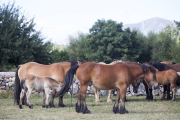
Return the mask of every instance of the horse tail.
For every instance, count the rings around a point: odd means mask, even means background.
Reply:
[[[20,92],[22,89],[26,89],[24,88],[25,78],[24,78],[22,79],[21,80],[20,85],[21,89]]]
[[[80,65],[75,65],[73,66],[67,71],[64,82],[61,89],[59,89],[61,90],[57,92],[55,96],[55,97],[59,96],[63,96],[70,88],[70,86],[71,86],[73,81],[74,75],[76,71],[79,66]]]
[[[19,106],[20,94],[21,90],[20,81],[18,74],[18,71],[21,66],[18,66],[17,70],[16,71],[15,76],[14,89],[14,103],[17,103]]]

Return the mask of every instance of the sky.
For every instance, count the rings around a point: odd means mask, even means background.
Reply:
[[[36,24],[36,30],[41,30],[44,37],[48,37],[44,41],[50,40],[54,43],[61,45],[68,45],[69,41],[69,36],[73,36],[76,37],[80,32],[85,33],[89,33],[89,30],[94,24],[99,19],[103,19],[108,20],[110,19],[118,23],[122,22],[124,24],[129,24],[138,23],[151,18],[158,17],[163,18],[169,20],[173,20],[180,21],[180,10],[179,6],[180,4],[180,0],[0,0],[0,6],[4,3],[6,4],[15,2],[15,7],[21,7],[21,12],[24,13],[29,20],[34,17],[34,21]]]

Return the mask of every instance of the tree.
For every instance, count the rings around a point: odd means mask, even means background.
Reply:
[[[114,21],[110,20],[107,21],[103,20],[98,20],[92,27],[90,30],[90,34],[87,37],[86,41],[87,45],[86,44],[87,48],[86,56],[90,61],[99,62],[104,62],[109,63],[113,61],[113,59],[129,59],[133,61],[136,61],[141,53],[141,40],[140,42],[137,38],[137,33],[138,32],[134,31],[131,32],[129,28],[128,28],[124,30],[122,29],[123,25],[123,23],[118,23]]]
[[[84,62],[87,61],[89,61],[86,56],[87,47],[88,47],[86,44],[86,37],[88,36],[82,33],[78,33],[78,37],[69,36],[69,40],[70,42],[68,46],[68,51],[67,49],[68,55],[70,60],[80,60]]]
[[[152,52],[152,60],[155,61],[170,61],[172,59],[170,55],[169,54],[171,46],[171,45],[175,43],[175,41],[171,39],[171,34],[170,36],[169,32],[163,31],[159,33],[157,37],[157,40],[154,42]]]
[[[31,61],[35,61],[40,63],[49,64],[50,62],[50,54],[51,46],[50,42],[44,43],[43,40],[46,39],[42,36],[40,31],[36,31],[35,28],[34,18],[27,20],[27,18],[20,12],[20,8],[18,7],[14,7],[14,2],[11,6],[10,2],[8,5],[3,4],[0,8],[0,21],[3,21],[0,24],[0,65],[13,65],[17,67],[20,63],[21,64]]]
[[[51,56],[51,62],[54,63],[58,62],[65,61],[69,60],[67,49],[67,47],[63,46],[59,47],[61,46],[55,45],[53,43],[52,47],[53,45],[51,53],[52,58]]]

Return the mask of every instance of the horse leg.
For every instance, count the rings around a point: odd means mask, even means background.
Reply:
[[[63,103],[63,96],[60,96],[59,98],[59,102],[58,106],[61,107],[66,107]]]
[[[46,98],[45,91],[43,91],[43,102],[42,107],[45,107],[45,102]]]
[[[49,93],[50,89],[49,88],[45,88],[46,101],[46,106],[45,104],[46,108],[50,108],[49,103],[49,99],[48,101],[49,97]]]
[[[78,101],[77,101],[75,109],[77,113],[78,111],[78,113],[82,112],[82,108],[80,107],[82,107],[81,100],[81,91],[79,89],[78,96]]]
[[[49,103],[50,108],[51,107],[55,107],[54,103],[54,99],[56,91],[54,88],[52,91],[51,99]]]
[[[146,93],[146,98],[144,99],[149,100],[153,99],[152,93],[152,89],[149,89],[147,84],[144,80],[143,83],[145,87]]]
[[[109,90],[109,96],[108,94],[107,102],[112,102],[111,97],[112,90]]]
[[[83,114],[87,114],[85,113],[90,114],[91,113],[88,109],[85,101],[86,95],[88,84],[86,85],[82,85],[80,90],[81,90],[82,106],[82,110]]]
[[[26,94],[27,90],[26,92],[25,90],[24,95],[22,99],[22,105],[24,105],[28,106]]]
[[[120,114],[124,114],[129,112],[125,109],[125,103],[126,91],[127,87],[125,86],[120,86],[120,95],[121,101],[120,110]]]
[[[22,102],[24,95],[25,90],[23,88],[20,94],[20,97],[19,108],[22,109]]]
[[[28,88],[28,90],[26,94],[27,99],[27,103],[30,109],[31,108],[32,110],[33,106],[30,101],[30,97],[32,90],[33,89]]]
[[[113,107],[113,111],[116,115],[116,113],[120,113],[119,109],[118,106],[119,108],[120,96],[120,89],[117,89],[117,94],[115,103]]]
[[[175,100],[177,89],[177,87],[176,82],[175,84],[171,84],[171,86],[173,93],[172,101],[176,101]]]
[[[95,102],[100,102],[99,95],[100,90],[98,89],[96,89],[98,88],[93,85],[93,89],[95,96]]]
[[[166,85],[167,87],[167,96],[166,100],[169,100],[173,98],[170,96],[170,84]]]
[[[161,96],[160,99],[161,100],[165,99],[165,95],[166,89],[165,85],[163,85],[163,91]]]

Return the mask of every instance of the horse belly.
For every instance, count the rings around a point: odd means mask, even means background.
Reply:
[[[101,81],[99,80],[100,81],[95,80],[91,80],[93,81],[93,85],[99,89],[104,90],[117,89],[119,89],[119,87],[118,83],[113,81],[114,80],[110,81],[112,80],[106,80],[108,79],[102,81],[101,79]]]

